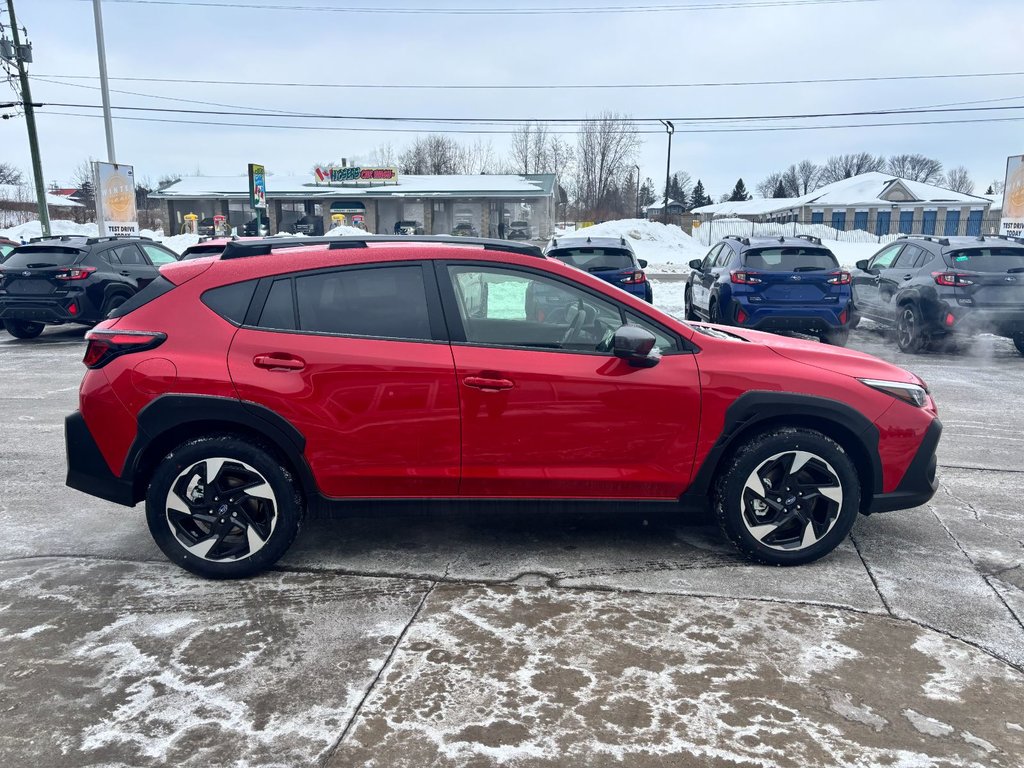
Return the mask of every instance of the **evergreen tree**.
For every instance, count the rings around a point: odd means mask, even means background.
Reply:
[[[645,207],[656,201],[654,184],[651,178],[647,177],[641,186],[640,191],[640,201],[641,207]]]
[[[787,198],[785,187],[782,181],[780,180],[777,185],[775,189],[773,194],[773,198]]]
[[[712,202],[710,197],[706,192],[701,180],[699,178],[691,194],[691,198],[689,202],[690,208],[691,209],[711,204]]]
[[[990,184],[985,193],[986,195],[990,195],[995,194],[993,186]]]
[[[741,177],[736,184],[728,199],[730,201],[745,201],[750,199],[743,181]]]

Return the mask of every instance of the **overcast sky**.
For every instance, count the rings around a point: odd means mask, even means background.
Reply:
[[[702,0],[715,9],[668,12],[599,13],[600,6],[693,5],[697,0],[469,0],[237,0],[247,5],[292,5],[290,10],[103,2],[109,76],[346,84],[571,84],[680,83],[1022,71],[1019,0],[873,0],[796,6],[726,7],[766,0]],[[576,118],[610,109],[641,118],[812,113],[901,108],[998,99],[980,106],[1024,105],[1024,76],[986,78],[773,86],[528,91],[353,89],[111,81],[112,89],[258,108],[334,114],[492,118]],[[672,167],[702,178],[713,197],[729,190],[740,175],[751,189],[765,175],[805,156],[822,162],[828,155],[862,150],[878,153],[920,152],[939,158],[946,166],[967,165],[980,192],[1004,174],[1006,155],[1024,153],[1024,121],[759,133],[693,132],[697,126],[680,127],[672,147]],[[415,135],[379,131],[301,130],[302,125],[338,125],[326,120],[283,120],[115,112],[114,131],[118,160],[135,165],[137,177],[155,179],[166,173],[240,175],[248,162],[264,162],[271,173],[306,173],[315,161],[368,158],[376,146],[389,141],[399,149]],[[99,74],[90,0],[16,0],[16,9],[35,46],[31,73],[37,77]],[[64,184],[81,160],[106,156],[102,119],[51,114],[55,111],[100,113],[96,110],[48,107],[37,112],[45,179]],[[490,16],[330,12],[344,6],[403,8],[592,8],[587,13]],[[24,119],[0,121],[0,159],[30,170]],[[100,103],[99,91],[37,81],[32,85],[34,102]],[[295,125],[288,129],[180,125],[119,119],[126,115]],[[664,178],[666,137],[648,135],[639,157],[643,176]],[[113,104],[192,109],[219,108],[113,93]],[[902,119],[931,120],[984,117],[1024,117],[1024,110],[924,115]],[[508,154],[508,136],[489,136],[498,155]],[[870,117],[815,122],[882,122]],[[97,86],[97,80],[75,80],[80,85]]]

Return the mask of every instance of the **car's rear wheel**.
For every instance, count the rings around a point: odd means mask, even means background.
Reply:
[[[147,522],[156,543],[171,561],[192,572],[208,578],[240,578],[258,573],[272,566],[288,549],[298,532],[303,512],[303,501],[293,476],[268,447],[230,435],[217,435],[197,438],[181,445],[163,459],[153,476],[146,498]]]
[[[709,305],[709,321],[713,324],[724,324],[725,320],[721,314],[719,302],[716,299],[712,299]]]
[[[684,293],[684,305],[685,319],[689,321],[698,321],[699,317],[694,310],[692,294],[692,288],[687,286]]]
[[[41,322],[31,321],[5,320],[3,324],[8,333],[12,336],[19,339],[30,339],[38,337],[45,328],[45,324]]]
[[[1013,334],[1012,339],[1013,342],[1018,351],[1022,355],[1024,355],[1024,332],[1020,332]]]
[[[911,353],[918,353],[926,346],[928,338],[924,331],[921,314],[916,305],[910,303],[899,306],[896,322],[896,338],[897,344],[901,351]]]
[[[781,428],[755,436],[734,453],[717,480],[713,493],[714,512],[723,531],[744,556],[756,562],[774,565],[798,565],[814,561],[829,553],[848,535],[860,509],[860,480],[853,462],[840,445],[821,433],[801,428]]]

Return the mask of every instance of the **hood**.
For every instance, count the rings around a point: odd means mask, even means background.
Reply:
[[[728,332],[751,342],[767,347],[780,356],[795,362],[857,378],[869,378],[925,385],[921,379],[909,371],[868,354],[822,343],[739,328],[729,326]]]

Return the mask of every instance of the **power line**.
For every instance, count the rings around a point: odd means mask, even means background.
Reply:
[[[460,90],[557,90],[638,89],[674,89],[720,87],[745,87],[752,86],[835,84],[874,82],[1013,77],[1024,76],[1024,71],[963,73],[835,78],[795,79],[752,81],[697,82],[680,83],[560,84],[391,84],[387,83],[371,84],[293,82],[144,77],[109,77],[110,80],[129,82],[145,82],[206,85],[229,85],[267,87],[294,87],[342,89]],[[33,76],[39,78],[85,79],[96,80],[98,76],[88,75],[76,75],[44,74]]]
[[[184,6],[204,8],[219,8],[280,11],[327,12],[353,14],[434,15],[447,16],[522,16],[663,13],[744,9],[795,8],[810,6],[859,4],[879,2],[881,0],[731,0],[727,2],[702,2],[649,4],[645,5],[539,7],[457,8],[349,7],[318,5],[267,4],[248,2],[229,2],[222,0],[106,0],[111,3],[147,6]]]

